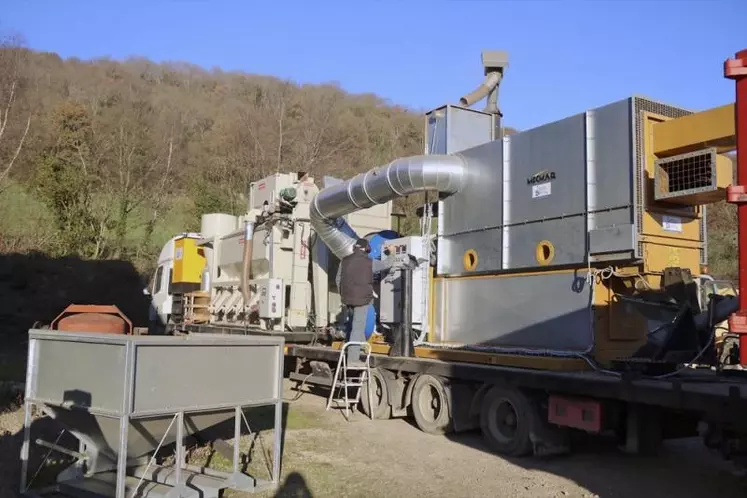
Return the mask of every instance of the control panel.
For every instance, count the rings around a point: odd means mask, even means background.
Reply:
[[[411,236],[387,241],[383,248],[383,257],[395,258],[392,268],[381,280],[379,304],[380,322],[394,324],[402,322],[402,304],[404,283],[402,266],[412,264],[412,256],[416,259],[424,259],[425,253],[423,242],[423,237]],[[428,285],[428,262],[424,261],[412,271],[412,313],[411,322],[414,328],[420,328],[426,315],[426,301]]]
[[[255,281],[257,287],[257,291],[259,295],[259,317],[265,319],[281,319],[284,311],[283,296],[283,283],[282,279],[262,279]]]

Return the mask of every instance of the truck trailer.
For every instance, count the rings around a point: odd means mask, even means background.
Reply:
[[[743,463],[747,454],[747,298],[747,210],[743,184],[747,179],[747,118],[747,50],[725,64],[726,75],[737,80],[737,102],[697,112],[636,95],[508,136],[503,131],[497,93],[509,63],[506,52],[486,51],[481,55],[486,79],[472,94],[426,113],[424,154],[400,158],[344,181],[328,181],[321,190],[305,175],[276,174],[273,187],[264,179],[252,185],[247,215],[237,217],[218,213],[203,216],[201,233],[177,237],[152,290],[172,287],[173,310],[156,312],[170,334],[222,333],[283,336],[286,376],[300,384],[318,384],[336,390],[342,349],[348,344],[336,290],[339,261],[350,253],[359,235],[373,241],[370,256],[377,264],[376,294],[367,329],[368,396],[360,396],[362,412],[375,419],[412,416],[420,429],[434,435],[480,428],[488,444],[499,454],[515,456],[567,452],[573,431],[615,435],[627,451],[647,454],[668,438],[697,436],[727,458]],[[708,275],[707,206],[725,201],[739,204],[740,287]],[[391,229],[391,202],[412,194],[424,195],[420,235],[401,234]],[[165,277],[168,258],[182,282]],[[488,102],[484,111],[470,108],[484,98]],[[736,150],[738,177],[734,183],[733,155]]]
[[[379,321],[392,332],[370,338],[371,398],[360,396],[363,412],[376,419],[411,415],[421,430],[435,434],[480,428],[488,444],[499,454],[514,456],[567,452],[572,431],[615,435],[628,452],[653,452],[664,439],[697,436],[724,456],[744,464],[747,449],[747,342],[738,310],[745,308],[747,214],[740,205],[740,292],[730,283],[707,276],[707,206],[716,202],[744,202],[741,184],[747,181],[747,152],[737,153],[739,176],[734,186],[731,152],[747,146],[746,51],[725,65],[738,86],[736,103],[697,113],[640,96],[633,96],[507,137],[501,132],[497,93],[509,60],[504,52],[484,52],[485,84],[456,104],[444,106],[426,114],[426,148],[423,155],[401,158],[320,191],[312,201],[310,216],[316,235],[339,260],[351,252],[355,237],[339,217],[407,195],[432,191],[438,199],[425,205],[421,213],[438,221],[430,253],[413,255],[412,247],[424,247],[412,237],[385,241],[381,257],[396,260],[378,289]],[[338,388],[336,373],[344,341],[326,345],[286,344],[290,379]],[[397,264],[410,256],[427,258],[425,299],[416,294],[419,287],[411,266]],[[487,96],[487,110],[478,112],[467,106]]]

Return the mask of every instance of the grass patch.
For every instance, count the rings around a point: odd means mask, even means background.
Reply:
[[[286,429],[289,430],[308,429],[317,428],[324,428],[329,426],[329,422],[323,415],[306,411],[299,407],[294,407],[291,405],[286,422]]]
[[[270,491],[256,495],[250,495],[227,489],[223,496],[236,498],[248,496],[268,497],[283,496],[308,496],[308,494],[297,494],[304,489],[320,496],[332,496],[335,482],[333,463],[323,461],[311,461],[307,456],[318,451],[320,442],[332,440],[316,434],[310,436],[303,430],[328,428],[332,426],[322,413],[317,413],[293,403],[286,403],[284,416],[285,438],[280,491]],[[246,434],[241,437],[239,445],[242,456],[240,467],[241,471],[257,478],[269,480],[274,448],[274,411],[274,407],[260,407],[246,412],[248,423],[259,431],[253,434]],[[232,458],[227,458],[217,451],[213,451],[209,446],[193,449],[188,460],[190,464],[225,472],[232,471]],[[233,445],[233,440],[226,440],[229,445]]]
[[[284,405],[284,418],[283,423],[286,430],[298,430],[305,429],[324,428],[329,426],[329,421],[325,418],[324,413],[316,413],[295,403],[286,403]],[[260,431],[271,430],[274,426],[275,410],[273,406],[264,406],[250,409],[246,411],[247,420],[254,430]]]

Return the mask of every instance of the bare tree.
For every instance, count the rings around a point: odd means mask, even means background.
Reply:
[[[23,39],[19,36],[9,36],[0,42],[0,103],[3,107],[0,111],[0,146],[6,145],[2,142],[8,140],[9,122],[14,115],[19,122],[24,122],[23,117],[19,117],[16,111],[16,106],[23,83],[22,73],[26,55]],[[29,112],[19,138],[17,136],[15,145],[0,156],[10,156],[2,159],[0,173],[0,190],[5,182],[21,152],[31,126],[32,118],[31,113]],[[0,147],[1,151],[5,147]]]
[[[344,125],[344,94],[337,88],[329,86],[320,88],[302,88],[302,114],[297,121],[299,138],[296,150],[297,169],[302,169],[311,173],[318,167],[323,168],[336,156],[345,154],[355,140],[355,134]]]
[[[173,181],[172,170],[172,162],[174,151],[174,138],[173,133],[168,140],[168,153],[166,159],[165,166],[160,173],[161,178],[156,184],[155,196],[151,205],[152,212],[151,216],[146,225],[142,244],[138,246],[136,256],[138,259],[142,256],[144,248],[149,246],[157,223],[161,214],[161,210],[166,200],[165,192],[167,185]]]

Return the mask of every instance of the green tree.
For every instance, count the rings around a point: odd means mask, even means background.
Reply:
[[[75,254],[96,259],[102,256],[104,251],[104,238],[108,220],[96,218],[92,193],[96,186],[95,177],[89,172],[89,164],[91,156],[91,124],[90,117],[84,107],[74,102],[66,102],[53,111],[51,120],[54,124],[55,144],[42,152],[38,160],[35,181],[35,186],[39,194],[53,214],[58,232],[59,251],[64,254]]]

